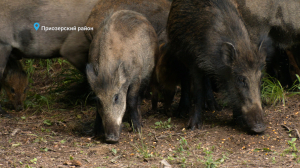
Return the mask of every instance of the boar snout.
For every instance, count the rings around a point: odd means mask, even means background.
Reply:
[[[106,141],[108,143],[113,144],[118,142],[119,140],[119,136],[116,136],[116,135],[112,133],[110,134],[106,135],[108,134],[105,135]]]
[[[251,128],[251,132],[256,133],[263,133],[264,132],[266,128],[265,124],[261,123],[257,124],[255,124],[254,127]]]
[[[105,126],[105,138],[106,142],[111,144],[118,143],[120,135],[121,129],[122,127],[121,126],[117,124],[118,125],[111,124],[109,124]]]
[[[252,108],[248,111],[244,112],[244,116],[243,118],[246,124],[246,126],[249,131],[249,132],[259,134],[259,133],[263,133],[265,131],[266,127],[263,120],[263,111],[261,107],[261,106],[258,105],[253,108]]]

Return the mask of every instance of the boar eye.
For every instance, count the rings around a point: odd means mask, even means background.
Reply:
[[[117,103],[119,99],[119,97],[117,93],[114,97],[114,103]]]
[[[15,93],[15,91],[12,87],[11,89],[11,93]]]
[[[247,87],[246,78],[242,77],[238,77],[238,79],[237,79],[239,84],[243,86],[243,87]]]

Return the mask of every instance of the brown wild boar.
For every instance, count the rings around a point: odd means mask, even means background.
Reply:
[[[23,109],[23,104],[26,98],[26,93],[28,86],[28,80],[27,75],[23,69],[21,63],[17,60],[11,57],[9,57],[3,76],[1,80],[1,85],[0,90],[2,87],[5,91],[8,98],[13,105],[16,111],[19,111]]]
[[[296,49],[300,42],[300,1],[296,0],[263,0],[265,1],[257,0],[231,0],[236,3],[237,8],[242,17],[249,32],[251,40],[255,42],[255,43],[259,43],[259,36],[262,34],[267,34],[272,40],[274,46],[282,50],[291,49],[294,56],[296,62],[299,58],[299,54],[294,53],[295,49]],[[280,59],[276,58],[279,55],[268,55],[268,60],[271,60],[273,62],[277,62],[277,64],[286,64],[285,61],[280,61]],[[293,82],[295,78],[295,70],[297,70],[297,66],[291,65],[290,71],[292,80]],[[285,72],[281,71],[280,73],[283,78],[289,77],[288,70],[284,70]],[[277,69],[276,64],[275,63],[275,67],[268,67],[270,68]],[[288,56],[290,57],[291,53],[287,52]],[[297,61],[298,66],[299,66],[300,61]],[[291,69],[291,68],[295,67],[295,69]]]
[[[12,55],[18,58],[51,58],[62,57],[69,61],[73,65],[82,72],[85,72],[88,57],[89,43],[83,31],[47,31],[42,30],[43,26],[50,27],[68,28],[73,27],[77,28],[84,26],[92,9],[98,0],[37,0],[12,0],[8,1],[4,0],[0,0],[0,79],[2,78],[8,58]],[[37,31],[33,26],[35,22],[39,22],[40,27]],[[5,113],[2,111],[0,107],[0,113]]]
[[[300,1],[296,0],[263,0],[265,1],[257,0],[232,0],[236,5],[237,9],[244,21],[250,36],[251,40],[256,43],[260,43],[260,36],[263,34],[268,34],[271,38],[274,44],[284,49],[291,47],[295,44],[299,44],[300,40]]]
[[[117,0],[111,1],[103,0],[99,0],[93,9],[90,15],[86,25],[88,27],[94,27],[93,31],[86,31],[87,39],[92,40],[94,35],[98,32],[98,28],[100,24],[104,19],[109,11],[114,10],[114,11],[121,10],[130,10],[135,11],[144,15],[152,25],[156,32],[158,39],[159,44],[168,42],[167,41],[166,28],[167,20],[170,8],[171,3],[167,0]]]
[[[177,85],[181,84],[180,83],[180,79],[177,74],[176,71],[177,69],[175,63],[171,62],[175,59],[169,59],[168,55],[166,55],[167,47],[168,49],[168,44],[162,43],[159,48],[160,53],[155,65],[155,69],[153,73],[151,85],[152,91],[152,108],[153,110],[157,110],[158,95],[159,92],[163,92],[164,102],[164,106],[167,111],[170,107],[176,90]],[[168,114],[169,116],[172,114]]]
[[[173,59],[172,55],[168,54],[167,52],[169,48],[169,44],[168,43],[164,43],[160,45],[159,50],[159,55],[157,59],[156,57],[156,62],[154,71],[152,77],[151,83],[152,99],[151,98],[152,104],[152,110],[157,111],[158,95],[161,92],[164,98],[164,106],[165,112],[168,116],[172,116],[173,115],[170,110],[171,105],[176,91],[177,86],[180,85],[182,72],[185,70],[183,66],[175,59]],[[183,95],[181,98],[185,98]],[[183,101],[181,101],[180,105],[181,105]]]
[[[167,31],[169,39],[170,49],[168,52],[172,52],[175,57],[188,69],[187,77],[188,75],[194,90],[190,94],[193,100],[194,106],[190,105],[191,110],[187,127],[192,129],[201,128],[203,109],[207,100],[205,96],[207,77],[213,78],[218,85],[220,90],[226,95],[227,102],[233,109],[233,117],[248,130],[255,133],[261,133],[266,129],[263,119],[263,112],[260,95],[260,83],[263,69],[265,65],[266,52],[265,48],[271,43],[264,33],[261,35],[259,44],[253,44],[250,39],[248,32],[242,19],[234,4],[229,0],[177,0],[172,3],[167,26]]]
[[[130,10],[121,10],[109,13],[97,29],[98,31],[93,36],[89,54],[89,63],[86,68],[87,77],[92,89],[95,93],[97,97],[97,108],[95,126],[95,131],[96,135],[105,133],[106,142],[111,143],[116,143],[119,139],[121,124],[125,111],[129,112],[134,129],[140,131],[142,127],[140,106],[144,91],[149,83],[155,62],[155,55],[158,54],[158,45],[156,33],[150,22],[141,14]]]

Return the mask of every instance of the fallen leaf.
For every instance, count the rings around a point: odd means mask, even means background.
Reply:
[[[66,165],[75,166],[79,167],[82,166],[82,163],[76,160],[71,160],[73,161],[66,161],[62,164]]]

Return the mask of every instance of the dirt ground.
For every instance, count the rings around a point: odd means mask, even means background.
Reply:
[[[64,99],[65,91],[54,92],[53,89],[62,83],[66,83],[66,77],[58,75],[64,70],[60,65],[54,64],[48,73],[44,68],[36,66],[26,103],[27,108],[20,112],[9,110],[10,106],[2,95],[1,104],[15,118],[0,118],[0,168],[13,167],[102,167],[158,167],[163,159],[173,167],[292,167],[300,167],[300,158],[298,151],[299,145],[299,102],[300,96],[288,97],[285,105],[264,107],[265,113],[265,121],[267,128],[263,135],[250,135],[232,122],[232,112],[228,107],[219,112],[205,111],[203,129],[191,131],[185,129],[186,118],[169,118],[158,112],[148,112],[151,106],[150,100],[144,100],[142,108],[144,112],[142,134],[132,132],[128,123],[124,123],[119,143],[115,144],[106,144],[99,140],[93,138],[92,132],[95,116],[95,106],[84,99],[73,101]],[[178,102],[178,95],[174,104],[174,110]]]

